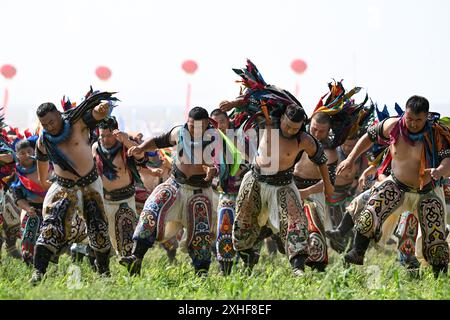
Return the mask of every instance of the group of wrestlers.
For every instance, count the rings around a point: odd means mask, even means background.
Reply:
[[[294,276],[303,276],[306,266],[324,273],[329,262],[329,249],[342,253],[345,264],[363,265],[365,253],[371,244],[377,249],[393,242],[400,263],[410,272],[417,272],[421,266],[431,266],[436,277],[447,273],[449,261],[449,234],[447,202],[450,198],[450,134],[448,119],[430,111],[427,98],[412,95],[403,109],[396,104],[397,116],[390,116],[386,106],[381,112],[368,96],[358,102],[354,97],[362,88],[345,89],[342,81],[329,83],[327,92],[308,117],[299,100],[286,90],[267,84],[254,64],[249,59],[245,68],[232,70],[240,77],[241,93],[234,101],[223,101],[210,114],[205,108],[195,107],[190,110],[187,121],[158,136],[144,140],[142,135],[122,132],[112,112],[119,102],[114,93],[89,90],[79,105],[63,99],[61,111],[52,103],[42,103],[35,111],[40,124],[34,133],[6,126],[3,117],[0,141],[0,176],[1,180],[0,241],[8,255],[22,260],[34,269],[30,281],[34,285],[43,279],[50,262],[56,263],[63,253],[71,254],[74,261],[85,258],[100,275],[110,276],[110,258],[115,255],[119,263],[127,268],[130,275],[140,275],[145,254],[157,243],[166,250],[169,261],[174,261],[177,248],[190,255],[195,274],[207,276],[213,256],[218,263],[222,274],[229,275],[240,263],[244,272],[251,273],[266,242],[270,252],[287,256]]]

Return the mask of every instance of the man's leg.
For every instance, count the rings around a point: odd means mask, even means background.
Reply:
[[[22,236],[21,246],[22,252],[22,258],[26,264],[31,265],[33,264],[33,259],[34,249],[37,239],[39,235],[39,231],[42,219],[42,212],[40,209],[36,209],[37,214],[33,217],[30,217],[27,212],[22,219],[22,229],[23,227]]]
[[[21,221],[20,217],[21,213],[21,209],[16,205],[11,191],[6,191],[3,198],[4,204],[4,213],[3,211],[4,219],[5,247],[8,255],[12,257],[21,260],[22,256],[18,249],[16,245],[17,239],[21,238],[21,234],[20,229],[21,225]]]
[[[415,270],[419,268],[420,264],[415,255],[415,244],[417,239],[419,226],[418,219],[414,215],[414,214],[406,210],[401,216],[400,220],[397,227],[395,234],[398,238],[398,255],[400,264],[410,270]]]
[[[304,273],[305,263],[309,253],[308,244],[308,221],[302,206],[300,195],[294,183],[290,185],[283,187],[277,189],[275,197],[279,217],[280,229],[280,237],[283,243],[285,243],[285,250],[294,273],[296,275],[300,276]]]
[[[187,204],[186,208],[187,212],[187,245],[189,256],[191,257],[195,272],[199,275],[207,275],[211,261],[211,246],[213,242],[213,238],[211,230],[212,215],[211,202],[208,191],[204,192],[200,188],[198,194],[196,189],[193,195],[187,199]]]
[[[345,243],[345,248],[341,251],[343,252],[348,245],[348,242],[351,239],[353,239],[354,235],[348,233],[354,228],[354,221],[358,219],[366,205],[370,197],[372,190],[370,189],[356,196],[346,208],[342,219],[338,227],[334,229],[325,231],[326,236],[331,240],[340,243]],[[350,235],[350,238],[347,242],[345,239]]]
[[[131,256],[122,257],[119,262],[122,265],[126,266],[131,276],[132,275],[139,275],[141,270],[142,261],[146,253],[154,244],[157,239],[163,240],[164,236],[164,231],[165,217],[169,209],[176,203],[179,186],[168,181],[156,187],[150,196],[146,201],[144,208],[140,215],[139,220],[134,232],[133,237],[134,244],[133,246]]]
[[[52,256],[60,254],[61,250],[68,241],[71,235],[72,227],[72,219],[75,213],[74,210],[77,203],[76,193],[61,189],[58,185],[54,184],[47,193],[44,203],[44,217],[34,251],[34,260],[33,262],[35,270],[30,281],[33,285],[41,281],[46,271]]]
[[[364,209],[359,217],[355,221],[355,229],[356,231],[352,250],[345,255],[344,258],[347,263],[362,265],[363,263],[365,253],[367,250],[371,237],[378,241],[381,235],[381,228],[385,220],[396,210],[402,205],[405,193],[397,186],[395,182],[389,178],[374,189]]]
[[[165,250],[168,258],[169,263],[172,264],[175,262],[176,254],[178,247],[178,243],[177,236],[175,235],[168,240],[161,243],[161,247]]]
[[[317,270],[321,272],[325,271],[325,269],[328,263],[328,249],[326,241],[325,234],[324,220],[322,216],[319,212],[319,210],[324,210],[319,207],[324,203],[317,202],[317,198],[313,200],[308,198],[304,203],[304,211],[308,220],[309,244],[309,255],[306,261],[306,265],[310,266],[313,270]]]
[[[258,216],[262,210],[261,191],[261,185],[249,171],[243,178],[236,201],[236,216],[233,224],[232,235],[233,247],[243,261],[245,268],[251,271],[256,263],[258,262],[257,256],[253,249],[260,233],[260,228],[258,222]]]
[[[106,275],[109,275],[109,263],[111,244],[108,229],[108,222],[105,211],[102,194],[94,189],[95,183],[81,190],[82,191],[83,197],[83,216],[86,222],[89,245],[94,252],[96,258],[95,263],[98,273]]]
[[[135,202],[134,197],[118,202],[110,202],[105,199],[105,208],[107,212],[109,228],[109,233],[112,245],[116,253],[121,257],[131,255],[133,244],[133,234],[138,220],[135,209]]]
[[[426,260],[432,267],[436,278],[440,272],[447,274],[449,261],[449,247],[446,242],[445,219],[445,204],[442,190],[437,190],[440,188],[436,188],[435,190],[421,197],[417,210],[422,234],[422,245],[423,255]]]
[[[236,197],[231,195],[221,194],[219,199],[218,212],[217,234],[216,245],[217,259],[219,262],[221,271],[223,275],[229,275],[235,260],[236,253],[233,247],[232,236],[232,227],[234,222],[235,214]]]

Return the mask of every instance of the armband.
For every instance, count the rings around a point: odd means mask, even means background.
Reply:
[[[319,166],[327,163],[328,159],[324,151],[323,145],[314,137],[311,134],[311,136],[316,144],[316,149],[317,147],[316,153],[311,157],[309,157],[310,160],[317,165],[319,165]]]
[[[38,147],[36,143],[35,153],[35,157],[37,161],[41,161],[44,162],[49,160],[49,159],[48,155],[43,153]]]

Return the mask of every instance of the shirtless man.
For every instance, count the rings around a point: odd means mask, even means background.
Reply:
[[[119,257],[130,255],[133,246],[132,235],[137,224],[138,216],[136,212],[135,195],[135,182],[142,182],[138,172],[137,164],[145,166],[147,159],[144,155],[136,155],[136,157],[129,157],[125,154],[129,148],[138,144],[129,139],[127,134],[118,130],[118,123],[114,117],[109,117],[99,124],[99,140],[92,147],[92,152],[97,164],[103,184],[105,210],[108,219],[109,233],[113,249]]]
[[[44,219],[39,237],[36,244],[34,262],[35,270],[30,282],[34,284],[42,280],[52,256],[57,256],[74,242],[81,242],[86,236],[86,228],[90,248],[94,251],[97,270],[100,274],[109,274],[109,265],[110,239],[108,233],[108,225],[103,202],[103,186],[95,165],[89,140],[89,132],[102,120],[108,115],[110,107],[108,102],[100,102],[106,100],[114,100],[109,93],[95,93],[85,100],[78,106],[61,114],[52,103],[44,103],[39,106],[36,113],[43,129],[36,146],[36,156],[40,183],[48,189],[43,206],[43,215]],[[52,185],[48,181],[49,160],[53,165],[56,178]]]
[[[300,160],[296,165],[294,171],[294,179],[297,187],[304,202],[306,216],[308,219],[309,243],[310,255],[305,263],[312,268],[323,272],[328,262],[327,245],[325,235],[325,230],[331,229],[331,223],[325,199],[324,186],[321,175],[316,165],[304,154]],[[323,144],[325,153],[328,159],[327,164],[328,171],[331,183],[335,184],[335,174],[338,158],[336,149],[330,147],[330,137],[331,120],[327,114],[321,113],[315,113],[311,119],[309,130],[310,134]]]
[[[133,236],[134,244],[132,255],[121,259],[120,263],[126,266],[131,275],[140,274],[142,261],[146,252],[154,245],[155,241],[164,242],[174,237],[182,227],[186,229],[184,244],[181,249],[189,252],[196,274],[207,275],[211,261],[211,246],[213,242],[212,197],[211,180],[218,172],[218,168],[212,163],[203,158],[203,153],[212,140],[207,137],[213,131],[209,121],[209,114],[204,108],[196,107],[189,112],[187,123],[183,126],[176,126],[167,133],[155,138],[149,139],[140,145],[129,149],[128,154],[132,156],[162,148],[177,146],[177,155],[173,165],[172,176],[154,190],[146,202]]]
[[[355,222],[356,232],[353,249],[345,255],[346,262],[363,265],[364,255],[372,238],[378,241],[382,235],[382,226],[393,215],[393,219],[398,220],[398,216],[406,211],[412,211],[417,217],[420,225],[421,233],[417,239],[417,246],[416,256],[422,256],[431,266],[436,277],[442,270],[445,274],[448,270],[449,256],[449,249],[445,239],[445,222],[446,210],[444,192],[441,184],[442,178],[450,176],[450,134],[448,129],[429,119],[429,102],[424,97],[414,96],[407,101],[405,114],[400,117],[388,118],[370,129],[359,141],[346,160],[339,165],[337,171],[338,175],[345,170],[351,170],[357,158],[363,153],[375,142],[389,144],[392,157],[392,164],[391,175],[379,185],[375,189],[359,218]],[[429,144],[430,140],[435,140],[435,144]]]
[[[258,151],[253,168],[243,178],[236,201],[236,218],[233,225],[233,246],[243,260],[246,268],[250,271],[258,261],[258,252],[262,240],[261,233],[263,228],[269,229],[275,234],[279,233],[282,240],[285,245],[285,250],[295,275],[301,276],[304,271],[305,260],[308,256],[308,239],[307,220],[301,205],[301,198],[293,179],[294,166],[305,152],[315,165],[313,169],[319,171],[324,181],[323,187],[328,195],[334,191],[326,167],[327,159],[322,146],[313,136],[304,131],[304,125],[307,117],[302,107],[297,104],[289,104],[279,119],[274,119],[273,123],[267,123],[258,146]],[[277,148],[272,146],[273,133],[278,137],[279,149],[278,153],[271,153]]]
[[[22,224],[22,241],[21,245],[23,262],[32,266],[33,260],[34,249],[39,232],[40,226],[42,222],[42,208],[46,190],[40,184],[35,160],[34,159],[34,149],[28,140],[21,140],[15,145],[17,158],[16,169],[16,178],[11,187],[16,205],[22,210],[21,220]]]
[[[358,188],[358,178],[367,166],[367,162],[365,158],[361,157],[357,159],[357,165],[350,170],[343,171],[341,174],[336,176],[335,187],[335,193],[326,201],[329,208],[332,225],[333,228],[337,228],[344,216],[346,207],[350,204]],[[355,136],[346,139],[344,143],[337,148],[338,158],[339,162],[344,161],[353,149],[359,139]],[[335,241],[330,238],[330,244],[332,248],[339,252],[343,252],[349,239],[342,239],[342,241]]]
[[[213,210],[217,216],[216,231],[215,253],[222,275],[230,275],[235,260],[236,253],[233,248],[232,237],[232,228],[235,217],[236,204],[236,200],[240,185],[245,174],[249,169],[248,162],[241,163],[235,174],[231,173],[234,163],[226,163],[224,154],[223,160],[225,169],[221,176],[214,178],[213,182],[214,198],[213,202],[214,206]],[[226,112],[216,109],[211,112],[211,118],[217,122],[219,130],[226,134],[231,125],[229,117]],[[235,139],[234,144],[237,145],[237,139]]]

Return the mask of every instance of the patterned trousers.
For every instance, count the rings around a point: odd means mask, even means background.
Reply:
[[[56,183],[52,184],[45,197],[43,207],[43,222],[41,227],[41,231],[36,244],[44,246],[51,251],[54,255],[58,255],[65,249],[70,247],[72,243],[81,243],[87,236],[89,241],[89,245],[93,250],[101,253],[105,253],[109,252],[111,247],[110,238],[108,232],[108,223],[105,211],[103,199],[103,186],[100,176],[96,181],[85,187],[65,188]]]
[[[146,202],[143,210],[140,215],[138,224],[133,235],[133,240],[138,241],[149,248],[153,246],[155,241],[164,242],[174,238],[183,227],[187,230],[183,235],[184,240],[180,244],[182,250],[188,252],[192,260],[194,267],[201,267],[208,266],[211,262],[211,247],[213,240],[213,221],[211,203],[212,191],[211,187],[201,189],[184,184],[180,184],[170,177],[167,181],[156,187]]]
[[[359,216],[355,221],[355,229],[363,235],[369,238],[373,238],[378,242],[382,236],[382,233],[392,234],[392,230],[388,230],[382,226],[386,223],[392,225],[391,229],[395,227],[396,223],[389,223],[389,221],[398,221],[399,215],[406,211],[412,212],[416,217],[420,226],[419,233],[416,243],[416,255],[423,258],[432,265],[446,265],[449,261],[449,248],[446,242],[445,224],[446,216],[446,207],[443,187],[436,187],[428,193],[405,192],[396,182],[392,176],[390,176],[375,188],[369,199],[367,204]]]
[[[105,209],[109,228],[109,234],[112,246],[118,256],[130,256],[132,251],[133,245],[132,237],[137,224],[138,218],[136,211],[135,196],[133,195],[132,197],[119,201],[104,200]]]
[[[265,183],[257,181],[252,172],[248,172],[243,178],[236,201],[236,217],[233,225],[232,236],[234,249],[238,252],[244,250],[261,248],[262,239],[260,236],[262,227],[269,227],[275,234],[279,233],[282,241],[285,245],[287,255],[290,260],[299,254],[308,255],[308,223],[303,209],[299,192],[293,181],[288,186],[275,186]]]

